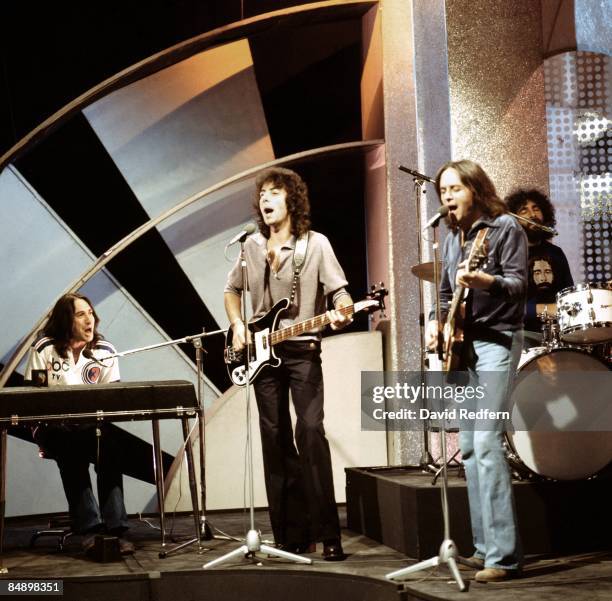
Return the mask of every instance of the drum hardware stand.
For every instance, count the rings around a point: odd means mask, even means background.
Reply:
[[[559,329],[556,316],[548,313],[548,309],[545,307],[544,311],[538,315],[541,322],[542,341],[542,345],[549,351],[560,346]]]
[[[402,569],[386,574],[385,578],[389,580],[400,579],[409,574],[440,565],[445,563],[450,571],[461,592],[467,591],[467,587],[460,574],[457,566],[457,562],[470,566],[469,562],[459,556],[457,547],[450,537],[450,525],[448,501],[448,468],[446,437],[443,430],[440,438],[442,454],[442,472],[441,501],[443,520],[444,538],[440,546],[438,555]],[[433,224],[434,276],[434,281],[436,300],[436,315],[438,327],[437,350],[440,358],[442,354],[442,330],[439,288],[438,257],[438,243],[436,226]]]
[[[251,405],[250,362],[250,344],[248,338],[249,333],[247,316],[246,295],[248,288],[248,280],[247,265],[244,250],[244,243],[247,233],[240,240],[240,260],[242,275],[243,291],[241,297],[241,316],[244,327],[246,340],[244,356],[245,364],[246,392],[247,450],[247,473],[249,496],[250,527],[244,539],[244,544],[220,557],[203,565],[203,569],[208,569],[222,564],[238,557],[254,558],[257,553],[261,552],[273,557],[277,557],[304,564],[313,564],[311,559],[279,549],[270,545],[262,544],[261,532],[255,528],[254,505],[254,484],[253,453],[251,419]]]
[[[203,346],[202,339],[213,335],[224,334],[227,330],[218,330],[207,333],[203,329],[202,333],[129,350],[104,357],[102,361],[111,358],[119,357],[163,347],[186,343],[192,343],[196,352],[197,385],[196,394],[198,405],[197,426],[199,441],[200,482],[200,501],[194,493],[197,481],[195,475],[192,447],[186,422],[182,420],[183,435],[185,442],[185,452],[187,456],[187,468],[190,487],[196,537],[185,542],[179,544],[170,549],[166,549],[165,534],[165,523],[163,469],[160,469],[162,481],[157,483],[158,495],[160,499],[160,525],[162,540],[162,549],[159,553],[159,558],[163,559],[179,550],[197,543],[199,553],[210,550],[202,546],[202,540],[208,540],[217,539],[230,540],[227,536],[213,534],[213,528],[205,516],[206,510],[205,453],[205,424],[203,394]],[[154,457],[154,461],[161,466],[161,450],[159,456]]]
[[[457,449],[454,454],[450,457],[446,463],[447,467],[451,467],[454,462],[458,468],[459,466],[459,476],[464,468],[463,464],[457,457],[460,453],[460,449]],[[431,484],[433,487],[436,483],[443,470],[442,466],[435,471]],[[442,436],[445,436],[446,432],[447,431],[443,431]],[[440,461],[441,457],[435,462],[437,463]]]

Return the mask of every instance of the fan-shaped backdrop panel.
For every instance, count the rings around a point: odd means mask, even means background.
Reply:
[[[242,40],[210,49],[116,91],[87,108],[84,113],[134,193],[150,216],[155,217],[190,196],[235,174],[274,158],[255,76],[248,41]],[[223,259],[224,247],[232,232],[248,220],[251,214],[250,202],[252,186],[250,182],[227,192],[206,198],[161,224],[159,231],[218,323],[226,323],[222,292],[229,266]]]
[[[0,173],[0,195],[3,217],[0,221],[0,252],[11,275],[0,299],[0,313],[3,317],[0,332],[0,352],[4,363],[19,343],[59,297],[95,260],[92,255],[12,166]],[[11,438],[8,443],[9,473],[7,488],[7,515],[24,515],[65,510],[65,501],[57,472],[51,462],[38,460],[35,445]],[[101,331],[120,350],[163,342],[168,338],[141,308],[106,271],[101,271],[81,289],[92,300],[101,319]],[[196,382],[194,366],[178,348],[167,347],[156,351],[131,356],[120,361],[121,376],[123,381],[170,379],[186,379]],[[126,485],[127,506],[130,511],[140,511],[149,506],[155,491],[152,485],[132,482]],[[182,443],[179,422],[167,421],[161,427],[162,448],[174,455]],[[124,425],[125,429],[150,442],[150,425],[147,421]],[[218,396],[218,391],[207,382],[205,386],[205,398],[209,404]],[[31,495],[32,490],[45,490],[45,496]],[[20,367],[23,371],[25,358]]]

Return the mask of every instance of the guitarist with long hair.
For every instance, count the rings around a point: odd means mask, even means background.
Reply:
[[[321,333],[316,328],[276,345],[275,352],[281,363],[278,367],[265,366],[253,382],[259,412],[265,479],[271,524],[277,546],[293,553],[312,552],[315,541],[323,541],[323,559],[334,561],[344,560],[339,522],[334,493],[330,452],[323,425],[323,381],[321,365]],[[272,168],[257,176],[254,206],[260,231],[246,239],[244,246],[253,319],[261,318],[281,299],[290,298],[290,307],[280,314],[280,326],[287,327],[307,320],[320,313],[324,314],[333,329],[344,328],[351,320],[351,316],[338,311],[354,303],[346,290],[347,280],[325,235],[310,230],[310,209],[306,185],[298,174],[288,169]],[[224,297],[226,312],[231,325],[233,351],[242,351],[251,335],[246,333],[241,317],[242,273],[239,259],[228,276]],[[295,441],[289,413],[289,394],[290,390],[297,418]],[[334,309],[326,312],[328,297],[333,301]]]
[[[449,314],[450,307],[459,305],[464,294],[463,334],[457,334],[457,328],[445,328],[446,355],[457,354],[457,363],[445,356],[445,364],[466,370],[481,381],[494,373],[494,386],[489,386],[482,406],[492,410],[501,410],[506,402],[521,353],[523,320],[527,285],[527,240],[522,227],[506,211],[505,204],[500,200],[490,179],[481,167],[472,161],[463,160],[447,163],[439,169],[436,179],[436,188],[442,202],[449,208],[448,219],[450,231],[445,239],[440,294],[442,319],[455,324],[455,316]],[[503,425],[494,423],[481,430],[475,425],[461,430],[459,438],[466,474],[471,521],[475,552],[471,559],[474,566],[480,568],[475,577],[480,582],[503,580],[517,576],[521,567],[522,557],[509,469],[505,459],[503,444]],[[428,346],[435,347],[438,337],[438,326],[433,310],[427,330]],[[472,269],[471,259],[480,253],[485,259],[480,268]]]

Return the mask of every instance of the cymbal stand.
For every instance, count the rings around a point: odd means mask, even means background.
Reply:
[[[456,545],[450,537],[450,525],[448,501],[448,482],[446,438],[443,431],[440,436],[442,455],[442,474],[441,499],[444,533],[444,538],[440,546],[438,555],[402,569],[386,574],[385,578],[389,580],[401,579],[406,575],[443,564],[447,565],[461,592],[467,591],[467,587],[460,575],[456,562],[469,564],[469,562],[459,557]],[[437,266],[439,258],[437,234],[436,226],[433,226],[434,236],[433,240],[434,258],[434,281],[436,300],[436,313],[438,324],[438,353],[442,352],[441,321],[440,317],[441,313],[439,287],[439,275]]]
[[[255,558],[256,554],[261,552],[271,556],[290,560],[298,563],[311,564],[312,560],[302,556],[284,551],[275,547],[261,543],[261,532],[255,528],[254,503],[254,483],[253,454],[251,416],[250,352],[250,343],[248,339],[248,327],[246,299],[246,292],[248,288],[248,276],[244,248],[246,236],[240,240],[240,260],[242,272],[243,291],[241,297],[241,308],[245,334],[247,337],[244,355],[245,362],[246,390],[247,464],[247,474],[249,497],[250,527],[245,537],[242,545],[220,557],[203,565],[203,569],[208,569],[218,566],[241,556],[249,558]]]

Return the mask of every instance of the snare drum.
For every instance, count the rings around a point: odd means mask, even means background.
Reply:
[[[516,383],[512,396],[512,423],[515,428],[520,428],[526,414],[532,422],[538,419],[549,423],[545,431],[517,430],[506,435],[508,445],[510,449],[509,462],[518,468],[526,468],[529,472],[552,479],[571,480],[589,477],[607,466],[612,460],[612,433],[596,431],[581,432],[571,431],[564,424],[568,414],[568,407],[579,418],[588,415],[592,407],[594,394],[593,388],[577,386],[571,391],[567,391],[567,381],[554,375],[590,372],[604,373],[610,371],[605,362],[581,349],[535,347],[524,353],[519,364]],[[610,391],[602,391],[606,396]]]
[[[601,283],[581,284],[563,290],[557,293],[557,314],[561,340],[571,344],[597,344],[612,340],[612,282]]]

